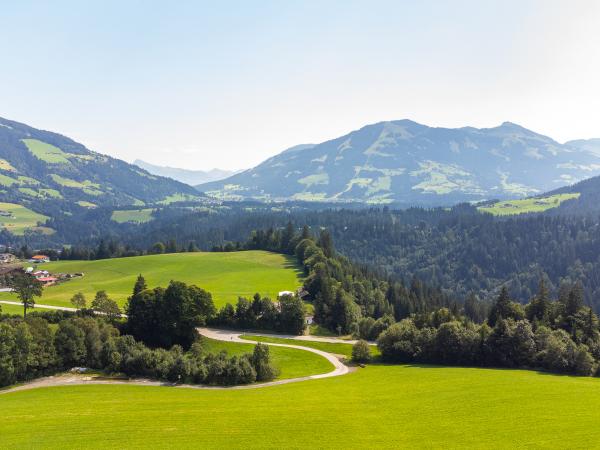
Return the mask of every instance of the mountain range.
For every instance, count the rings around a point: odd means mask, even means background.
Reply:
[[[398,120],[372,124],[340,137],[315,145],[303,145],[290,148],[255,167],[225,179],[199,185],[198,189],[216,198],[235,200],[247,199],[281,201],[292,200],[346,202],[363,202],[376,204],[435,205],[530,196],[571,184],[600,173],[600,140],[572,141],[563,144],[509,121],[492,128],[434,128],[408,120]]]
[[[216,168],[207,171],[199,170],[193,170],[156,165],[137,159],[132,163],[152,174],[173,179],[192,186],[210,182],[217,181],[227,178],[239,172],[239,171],[224,170]]]
[[[47,131],[39,130],[24,124],[0,118],[0,201],[35,207],[34,210],[58,213],[93,208],[97,206],[142,206],[152,204],[165,204],[173,201],[198,198],[202,195],[188,185],[171,179],[154,175],[143,169],[120,160],[93,151],[67,137]]]

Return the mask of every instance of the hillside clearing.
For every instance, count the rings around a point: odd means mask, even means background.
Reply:
[[[118,223],[126,223],[130,222],[137,223],[144,223],[153,220],[152,214],[154,210],[150,208],[146,209],[124,210],[116,210],[112,212],[111,219],[112,220]]]
[[[69,165],[71,164],[67,157],[67,154],[57,147],[47,143],[34,139],[22,139],[22,141],[27,147],[32,154],[42,161],[53,164],[62,164]]]
[[[489,213],[497,216],[512,215],[527,213],[536,213],[546,211],[553,208],[557,208],[562,202],[579,198],[580,193],[566,193],[543,197],[538,197],[505,201],[497,202],[493,204],[484,206],[479,206],[477,209],[481,212]]]
[[[58,285],[46,288],[41,298],[36,301],[42,304],[71,307],[70,298],[77,292],[82,291],[86,296],[89,304],[97,291],[104,290],[122,306],[131,293],[137,274],[143,274],[149,287],[161,286],[166,287],[171,279],[197,285],[211,292],[216,306],[221,306],[228,302],[236,304],[238,296],[252,297],[256,292],[275,299],[279,291],[286,290],[294,290],[302,284],[302,272],[297,266],[294,258],[279,254],[261,251],[245,251],[224,253],[203,252],[156,255],[89,261],[63,261],[44,264],[44,269],[54,273],[84,273],[83,277],[70,280]],[[14,294],[0,293],[0,300],[15,300]]]
[[[48,217],[37,213],[21,205],[12,203],[0,203],[0,210],[9,215],[0,216],[0,228],[5,228],[10,232],[16,235],[23,235],[26,230],[39,231],[46,234],[50,234],[55,231],[47,227],[38,227],[38,222],[45,223]]]
[[[600,438],[598,403],[600,399],[600,381],[596,379],[552,375],[527,371],[437,367],[407,366],[370,366],[345,376],[251,390],[193,390],[157,387],[115,385],[44,388],[5,394],[1,397],[3,416],[0,427],[3,445],[9,448],[105,448],[109,447],[130,448],[364,448],[443,448],[456,447],[499,448],[534,447],[557,448],[593,448]]]

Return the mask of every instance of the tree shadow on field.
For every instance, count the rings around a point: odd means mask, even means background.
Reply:
[[[465,369],[485,371],[527,372],[545,376],[565,378],[582,379],[593,379],[599,377],[589,376],[584,376],[571,373],[564,373],[552,372],[541,368],[525,367],[512,367],[514,368],[487,366],[489,367],[475,366],[447,365],[420,363],[406,363],[385,361],[381,361],[377,365],[390,366],[399,366],[412,368],[432,370],[433,369],[446,369],[450,368],[457,369]]]
[[[288,255],[283,255],[285,259],[285,262],[283,266],[285,269],[289,269],[294,271],[297,279],[301,282],[305,276],[305,272],[298,262],[294,256]]]

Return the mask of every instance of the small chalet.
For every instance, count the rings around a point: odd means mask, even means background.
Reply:
[[[36,263],[43,263],[50,262],[50,258],[46,255],[33,255],[29,261],[29,262]]]

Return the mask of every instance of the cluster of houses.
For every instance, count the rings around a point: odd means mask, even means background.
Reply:
[[[35,266],[24,268],[18,263],[16,256],[10,253],[0,253],[0,277],[5,276],[9,276],[17,272],[24,272],[29,274],[34,277],[44,285],[44,287],[54,285],[61,281],[65,281],[72,278],[81,277],[85,274],[79,273],[71,274],[65,273],[51,274],[49,271],[41,269],[37,266],[44,263],[50,262],[50,257],[42,254],[33,256],[27,260]]]
[[[32,267],[28,267],[25,271],[30,274],[39,281],[45,286],[49,286],[55,284],[59,279],[59,278],[51,275],[48,271],[44,270],[36,270]]]

